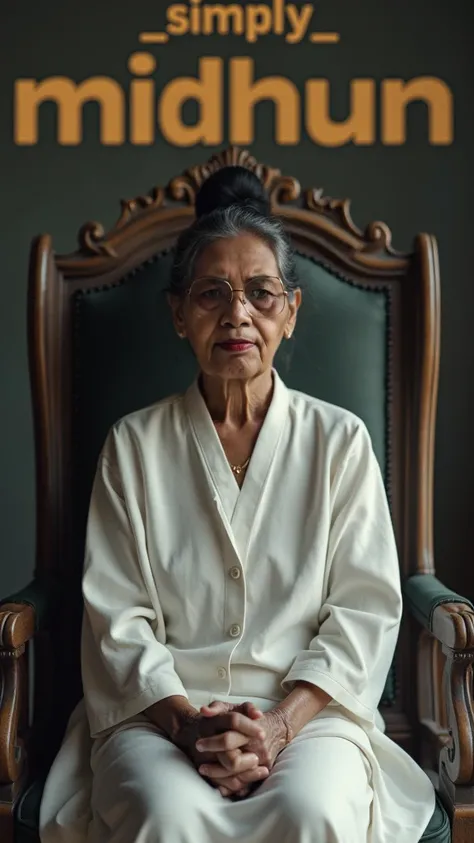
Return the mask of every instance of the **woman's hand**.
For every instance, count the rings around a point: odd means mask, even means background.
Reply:
[[[227,761],[228,768],[221,768],[223,776],[227,781],[225,787],[230,792],[242,791],[250,782],[259,781],[266,772],[259,769],[258,758],[255,753],[244,750],[233,751],[250,740],[259,740],[263,733],[256,722],[240,711],[232,710],[226,703],[217,711],[212,711],[211,718],[202,713],[188,716],[182,720],[181,726],[174,739],[175,744],[185,752],[197,768],[203,763],[212,764],[218,764],[216,754],[212,752],[201,752],[196,747],[196,743],[202,739],[206,739],[221,732],[229,736],[231,753]],[[210,783],[217,787],[219,783],[212,779]]]
[[[232,706],[223,702],[214,702],[208,707],[201,707],[201,713],[207,717],[216,717],[231,709],[235,712],[244,713],[248,717],[257,720],[262,728],[261,734],[253,736],[238,734],[236,729],[199,740],[196,749],[209,754],[215,753],[215,762],[204,757],[198,769],[201,774],[216,782],[222,795],[229,795],[233,792],[240,796],[245,795],[250,790],[249,783],[259,781],[268,776],[278,754],[286,744],[287,729],[285,720],[277,709],[264,714],[251,703],[245,703],[238,706]],[[258,766],[253,770],[239,774],[239,757],[253,753],[258,757]],[[238,789],[239,782],[245,784],[244,788]]]
[[[241,772],[237,775],[236,771],[244,759],[240,758],[243,754],[241,748],[227,750],[225,754],[227,761],[227,766],[223,766],[224,773],[214,779],[209,778],[210,782],[214,784],[223,796],[236,796],[240,798],[246,796],[251,790],[253,785],[265,778],[269,772],[266,767],[254,764],[245,771],[241,767]],[[227,713],[233,711],[241,713],[253,720],[259,720],[264,714],[252,703],[233,704],[224,702],[214,701],[208,706],[202,706],[200,712],[206,717],[214,717],[219,714]],[[241,737],[227,733],[231,742],[244,744]],[[218,762],[216,753],[213,761]],[[201,752],[201,765],[204,760]]]

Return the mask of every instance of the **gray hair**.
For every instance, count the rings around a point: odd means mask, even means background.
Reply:
[[[298,287],[293,249],[281,222],[275,216],[261,214],[251,203],[241,202],[217,209],[199,218],[178,237],[168,292],[175,295],[182,295],[189,287],[192,282],[196,261],[205,248],[220,239],[235,237],[243,233],[251,233],[263,240],[272,250],[276,260],[280,276],[286,289],[291,292]]]

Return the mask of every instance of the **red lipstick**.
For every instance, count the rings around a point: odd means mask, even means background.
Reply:
[[[227,351],[236,353],[240,352],[244,352],[253,347],[254,343],[244,340],[231,340],[220,343],[218,343],[219,347]]]

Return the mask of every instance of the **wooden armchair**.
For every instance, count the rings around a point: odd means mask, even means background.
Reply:
[[[239,163],[255,171],[270,190],[275,213],[282,217],[298,252],[298,269],[305,298],[294,339],[279,356],[276,365],[287,385],[346,407],[365,419],[385,478],[398,543],[406,609],[397,651],[380,704],[388,734],[437,777],[438,805],[422,840],[437,843],[474,841],[474,721],[472,691],[472,663],[474,659],[474,610],[471,603],[443,586],[435,576],[432,540],[433,456],[440,334],[439,273],[436,240],[426,233],[416,236],[410,255],[395,251],[388,226],[377,221],[361,232],[351,219],[348,201],[332,200],[315,188],[302,192],[296,180],[256,161],[247,151],[231,148],[147,194],[123,203],[119,220],[107,235],[98,223],[87,223],[80,229],[78,250],[70,255],[56,255],[48,234],[35,238],[31,251],[28,323],[30,368],[36,439],[37,533],[36,573],[32,584],[0,605],[0,840],[37,841],[38,810],[43,779],[58,747],[71,709],[81,695],[79,644],[81,613],[80,585],[86,513],[97,457],[109,426],[122,415],[187,386],[195,371],[192,356],[174,335],[164,295],[176,236],[192,220],[195,191],[209,173],[226,164]],[[28,669],[31,650],[34,655],[34,671]],[[28,714],[30,689],[34,714]]]

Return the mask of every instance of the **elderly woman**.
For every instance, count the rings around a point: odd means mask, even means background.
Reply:
[[[272,365],[277,348],[293,334],[302,295],[295,282],[291,250],[280,223],[271,216],[258,178],[240,168],[226,168],[209,177],[197,199],[197,220],[178,240],[169,298],[176,332],[192,346],[200,373],[184,395],[174,395],[119,421],[111,430],[101,455],[91,500],[83,588],[85,606],[82,653],[84,701],[75,712],[48,780],[40,813],[43,843],[330,843],[418,843],[434,809],[434,789],[422,769],[386,735],[377,708],[395,648],[402,608],[396,547],[381,475],[364,423],[348,411],[286,388]]]

